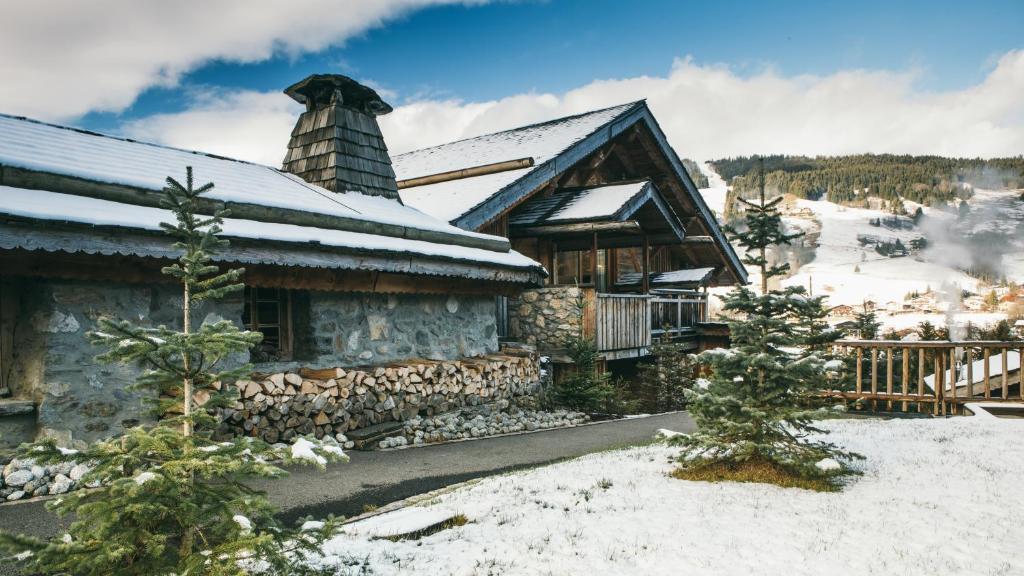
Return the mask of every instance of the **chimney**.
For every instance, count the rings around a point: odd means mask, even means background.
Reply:
[[[284,93],[306,106],[306,110],[299,118],[292,132],[282,169],[311,183],[339,193],[353,191],[400,201],[393,168],[375,116],[391,113],[392,107],[385,103],[374,90],[342,75],[324,75],[314,74],[287,88]]]

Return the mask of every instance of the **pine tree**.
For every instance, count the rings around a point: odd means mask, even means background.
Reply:
[[[194,188],[192,169],[187,167],[185,185],[169,177],[161,201],[176,216],[176,223],[161,224],[182,254],[176,263],[162,270],[181,284],[183,297],[182,329],[139,326],[130,321],[103,317],[89,337],[93,344],[107,348],[100,361],[136,364],[144,369],[134,386],[151,394],[158,420],[155,425],[130,429],[123,436],[95,443],[81,452],[58,447],[52,440],[23,448],[22,456],[43,463],[70,461],[93,467],[81,480],[95,489],[73,491],[47,505],[60,516],[75,514],[65,536],[48,541],[0,533],[0,547],[26,560],[28,571],[80,575],[151,575],[155,574],[236,575],[264,572],[282,574],[304,572],[290,557],[295,551],[310,549],[329,535],[335,523],[331,520],[304,534],[281,528],[266,497],[243,483],[249,477],[280,477],[285,471],[269,462],[276,460],[323,464],[345,457],[338,447],[301,438],[289,449],[277,449],[251,437],[220,443],[211,438],[217,422],[216,409],[237,399],[237,391],[228,383],[248,372],[249,366],[230,367],[237,355],[245,353],[262,338],[260,334],[241,330],[228,320],[193,326],[193,306],[241,289],[242,269],[220,271],[211,258],[228,243],[217,237],[226,211],[216,211],[211,217],[198,214],[202,195],[213,188],[213,183]]]
[[[768,279],[787,274],[788,264],[771,266],[766,256],[769,247],[790,243],[798,234],[786,235],[777,209],[782,197],[767,202],[762,182],[758,203],[740,199],[746,206],[746,230],[727,229],[734,241],[746,250],[745,264],[760,269],[761,289],[760,294],[743,285],[724,297],[724,309],[740,319],[730,322],[732,348],[709,350],[697,356],[700,363],[713,371],[705,389],[690,393],[689,408],[699,428],[695,433],[674,437],[671,442],[684,448],[680,457],[680,472],[695,472],[723,466],[730,469],[766,466],[786,476],[829,480],[851,472],[845,463],[856,456],[822,440],[811,439],[810,435],[825,433],[811,423],[829,412],[816,400],[818,391],[829,386],[826,382],[830,372],[842,369],[842,361],[826,362],[816,351],[791,352],[793,346],[806,346],[811,335],[808,328],[816,321],[823,299],[809,297],[800,285],[769,291]]]
[[[654,412],[664,412],[684,409],[686,405],[686,392],[694,387],[695,364],[690,360],[690,353],[678,342],[673,342],[669,336],[663,336],[652,343],[650,360],[639,364],[638,377],[640,385],[649,404],[646,408]]]
[[[876,312],[865,303],[863,307],[863,311],[856,314],[854,319],[855,325],[853,330],[862,340],[873,340],[877,338],[881,323],[877,321]]]

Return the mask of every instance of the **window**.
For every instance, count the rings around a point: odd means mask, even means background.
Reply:
[[[638,247],[630,247],[616,249],[616,280],[617,282],[625,279],[634,274],[641,274],[643,271],[642,248]]]
[[[254,287],[246,287],[244,294],[245,299],[242,320],[246,329],[263,333],[263,340],[252,352],[252,361],[259,362],[291,360],[291,303],[290,294],[286,289]]]
[[[592,254],[590,250],[583,251],[560,251],[555,253],[555,274],[554,283],[560,285],[593,285],[593,276]],[[599,257],[603,253],[599,252]]]

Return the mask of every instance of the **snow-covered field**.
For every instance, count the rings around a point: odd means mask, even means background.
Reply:
[[[555,465],[486,479],[440,496],[423,505],[356,523],[327,544],[325,562],[338,567],[340,574],[498,574],[775,575],[780,574],[1007,575],[1024,573],[1024,489],[1024,420],[965,418],[942,420],[830,420],[833,440],[866,456],[860,466],[864,473],[840,493],[820,493],[755,484],[686,482],[670,478],[672,449],[659,445],[595,454]],[[461,512],[470,522],[417,540],[392,541],[372,537],[420,528]]]

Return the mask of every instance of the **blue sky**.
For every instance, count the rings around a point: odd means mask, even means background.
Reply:
[[[390,149],[398,152],[645,98],[672,143],[683,155],[701,159],[752,153],[833,154],[883,152],[989,157],[1024,154],[1024,0],[860,2],[776,0],[772,1],[568,0],[505,2],[496,0],[210,0],[188,6],[159,0],[37,0],[9,4],[0,23],[0,111],[276,165],[300,108],[281,91],[310,73],[343,73],[377,86],[397,110],[380,121]]]
[[[372,82],[396,93],[398,100],[427,97],[481,101],[527,92],[562,92],[596,79],[664,75],[676,57],[690,56],[703,64],[726,64],[740,76],[771,68],[786,76],[806,74],[823,75],[850,69],[917,71],[915,86],[923,91],[959,89],[981,81],[1004,52],[1024,46],[1024,1],[964,2],[943,1],[870,2],[804,1],[740,2],[553,0],[476,6],[439,6],[422,9],[318,52],[296,55],[279,53],[265,61],[248,64],[213,61],[186,74],[175,88],[149,88],[125,111],[87,114],[76,123],[88,128],[114,131],[123,120],[184,109],[190,105],[189,90],[214,86],[265,91],[278,90],[312,72],[341,72]]]

